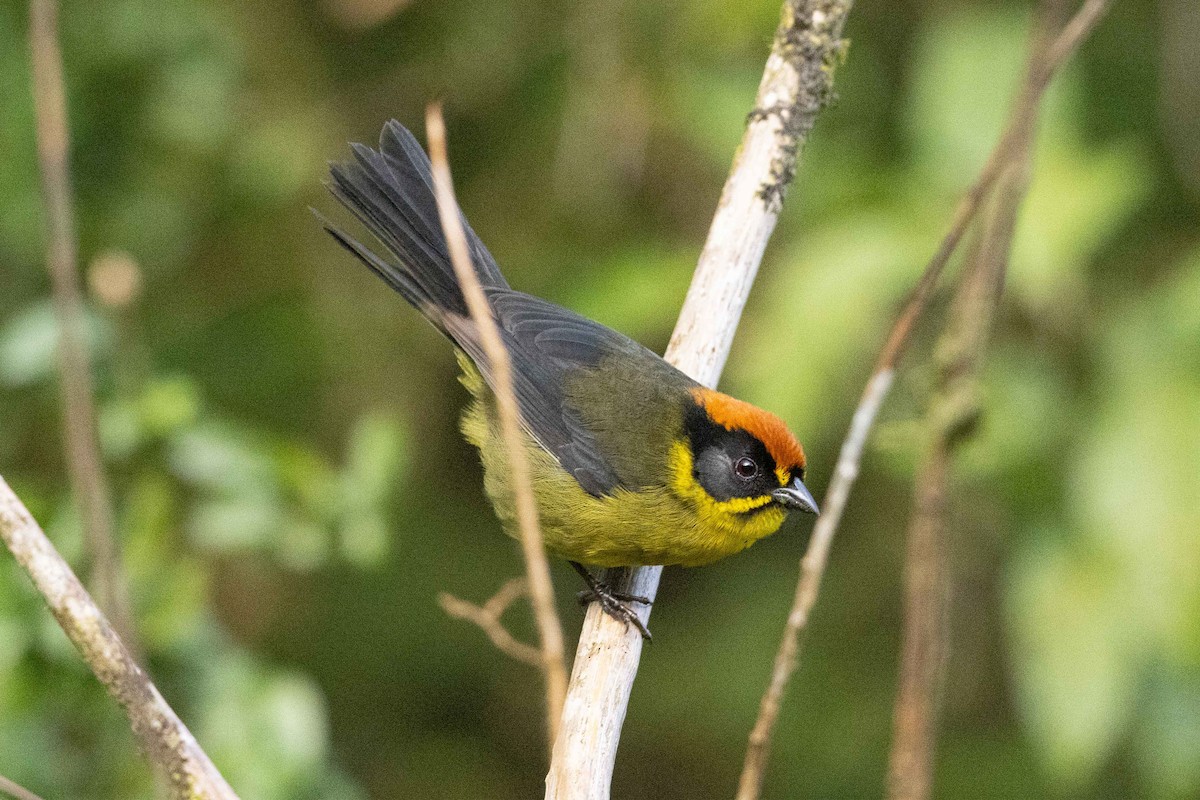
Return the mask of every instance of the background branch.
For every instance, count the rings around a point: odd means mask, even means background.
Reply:
[[[547,729],[550,744],[555,743],[567,684],[562,632],[555,605],[549,567],[539,526],[528,461],[522,442],[519,412],[512,382],[511,363],[472,263],[452,183],[447,154],[444,123],[439,105],[433,104],[427,108],[426,123],[438,209],[454,268],[495,380],[494,392],[510,469],[530,598],[541,643],[541,663],[546,685]]]
[[[42,800],[42,798],[25,788],[5,777],[0,774],[0,792],[7,794],[16,800]]]
[[[904,572],[904,623],[901,640],[901,661],[894,717],[894,737],[889,761],[888,796],[894,800],[923,800],[931,794],[942,690],[950,643],[948,612],[951,586],[946,530],[949,473],[955,450],[972,434],[981,411],[977,382],[986,343],[999,306],[1019,210],[1027,190],[1037,107],[1018,109],[1009,158],[997,182],[996,195],[972,262],[958,285],[947,322],[934,351],[939,380],[927,412],[925,427],[930,442],[914,484],[913,514],[909,524]],[[1043,3],[1032,44],[1021,103],[1036,103],[1038,97],[1031,84],[1040,79],[1050,54],[1049,27],[1053,10]]]
[[[833,73],[845,50],[841,32],[852,3],[848,0],[788,0],[782,4],[781,18],[749,121],[721,198],[679,319],[665,355],[667,360],[704,385],[715,386],[727,357],[743,307],[797,167],[799,152],[819,112],[832,96]],[[547,799],[608,798],[617,747],[642,648],[641,634],[603,613],[597,604],[591,604],[583,624],[560,729],[547,779]],[[617,591],[655,598],[662,567],[611,571],[606,578]],[[646,623],[650,605],[634,607]]]
[[[88,551],[96,594],[124,640],[136,650],[135,627],[114,533],[114,517],[96,430],[94,392],[84,331],[84,310],[78,276],[75,226],[69,167],[69,143],[62,61],[58,37],[58,8],[56,0],[31,0],[29,32],[37,145],[47,226],[47,267],[52,281],[52,294],[59,331],[57,352],[59,376],[62,387],[66,459]]]
[[[471,622],[480,627],[496,647],[508,656],[538,668],[542,667],[541,651],[515,638],[502,623],[501,616],[517,599],[528,594],[525,581],[519,577],[506,582],[482,607],[444,592],[438,594],[438,602],[448,615]]]
[[[1051,44],[1045,62],[1032,61],[1030,72],[1008,124],[976,180],[958,204],[949,230],[924,272],[887,339],[853,417],[806,553],[802,560],[794,600],[775,659],[772,676],[761,701],[758,716],[750,735],[737,800],[754,800],[760,796],[773,733],[785,690],[798,661],[801,637],[817,598],[829,552],[851,489],[857,477],[865,444],[876,416],[893,383],[896,366],[908,347],[916,323],[924,314],[942,272],[979,209],[1026,135],[1050,80],[1104,15],[1110,0],[1087,0]]]
[[[949,646],[948,617],[949,589],[946,526],[948,474],[954,452],[973,430],[980,411],[976,381],[987,336],[999,302],[1016,218],[1027,183],[1028,147],[1023,147],[999,181],[996,202],[974,266],[960,284],[950,312],[951,318],[938,344],[939,386],[927,413],[926,425],[931,441],[915,482],[913,515],[909,525],[905,563],[904,620],[899,688],[895,705],[894,738],[889,765],[889,796],[895,800],[922,800],[930,795],[940,698]]]
[[[0,476],[0,537],[38,589],[56,620],[109,693],[124,709],[143,753],[177,800],[236,800],[236,795],[133,657],[112,626],[7,483]]]

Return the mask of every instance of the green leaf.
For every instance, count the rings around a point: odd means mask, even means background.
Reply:
[[[107,459],[122,460],[128,458],[144,440],[145,432],[134,403],[121,399],[117,399],[102,406],[98,416],[98,433],[102,449]]]
[[[198,389],[192,379],[186,376],[170,376],[153,378],[144,389],[138,401],[138,409],[144,426],[151,435],[163,436],[195,423],[200,413],[201,403]]]
[[[327,755],[328,727],[324,699],[311,679],[265,667],[240,654],[232,653],[216,665],[205,682],[205,697],[199,708],[198,738],[205,742],[207,752],[221,765],[226,776],[242,795],[267,800],[284,800],[299,796],[310,796],[311,786],[319,777],[316,772]]]
[[[185,55],[181,53],[164,65],[162,71],[154,76],[157,95],[150,103],[153,132],[156,136],[176,147],[201,152],[215,152],[224,145],[238,120],[235,107],[239,77],[230,63],[220,54],[213,52],[198,52]]]
[[[1128,619],[1117,566],[1097,556],[1069,548],[1052,531],[1042,531],[1040,544],[1023,552],[1010,568],[1007,596],[1008,625],[1013,635],[1013,662],[1020,713],[1053,779],[1071,791],[1078,791],[1096,777],[1132,718],[1142,642],[1134,629],[1137,623]]]
[[[895,306],[921,268],[927,235],[919,226],[898,221],[895,214],[863,211],[812,231],[802,243],[778,258],[778,263],[763,279],[751,300],[729,365],[734,393],[797,422],[815,426],[828,415],[840,413],[840,398],[830,390],[829,377],[840,374],[846,364],[861,363],[864,380]],[[807,431],[798,426],[797,432],[803,441]]]
[[[265,719],[272,739],[273,749],[296,770],[307,770],[317,767],[326,750],[326,716],[323,696],[311,680],[296,674],[283,674],[276,677],[268,684],[261,699]]]
[[[590,265],[586,276],[575,284],[564,301],[565,305],[581,314],[640,340],[653,331],[667,327],[687,289],[697,253],[689,249],[669,250],[635,247],[621,250],[600,262]]]
[[[1035,157],[1032,179],[1017,229],[1011,258],[1010,283],[1015,296],[1040,313],[1061,315],[1067,311],[1082,312],[1088,263],[1144,201],[1151,187],[1144,155],[1127,144],[1118,144],[1093,152],[1081,149],[1074,130],[1053,137],[1054,130],[1047,130],[1044,143]],[[1069,308],[1074,297],[1076,308]]]
[[[236,497],[228,499],[199,501],[196,505],[189,520],[189,533],[192,540],[197,546],[214,551],[225,552],[264,546],[271,542],[283,523],[283,512],[276,504],[263,498]]]
[[[935,186],[954,194],[966,186],[984,162],[1001,129],[1021,77],[1028,38],[1026,20],[1009,8],[973,6],[967,9],[960,7],[941,11],[917,43],[911,102],[907,106],[907,126],[915,147],[917,166]]]
[[[180,478],[201,488],[241,496],[253,494],[273,498],[277,497],[279,488],[274,465],[269,455],[251,436],[226,426],[206,424],[193,429],[188,429],[172,439],[169,452],[169,459],[172,469]]]
[[[358,512],[377,508],[393,491],[400,472],[404,450],[405,431],[395,419],[376,413],[371,413],[360,418],[355,426],[350,439],[346,466],[343,472],[343,485],[348,508]]]
[[[164,556],[159,563],[159,570],[154,576],[140,580],[137,585],[139,604],[138,628],[147,647],[157,652],[186,652],[190,642],[194,641],[207,613],[209,581],[207,569],[198,558],[169,558]]]
[[[1138,759],[1158,798],[1194,798],[1200,789],[1200,723],[1200,661],[1187,669],[1162,670],[1155,674],[1151,684],[1145,717],[1134,743]]]
[[[387,554],[391,535],[386,521],[380,514],[365,514],[347,518],[340,531],[340,544],[343,557],[360,568],[371,568],[379,566]]]
[[[0,331],[0,382],[13,386],[23,386],[40,382],[55,374],[59,334],[59,326],[52,304],[48,301],[43,301],[15,314]],[[111,329],[99,319],[89,314],[85,316],[83,330],[86,349],[93,354],[106,350],[112,341]]]
[[[292,514],[282,523],[273,541],[275,554],[282,565],[297,572],[309,572],[324,564],[329,550],[329,533],[325,528],[310,521]]]

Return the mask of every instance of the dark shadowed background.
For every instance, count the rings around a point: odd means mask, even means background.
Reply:
[[[322,233],[307,209],[337,210],[321,186],[328,160],[346,158],[348,140],[372,143],[390,116],[420,131],[426,102],[444,98],[460,202],[515,286],[566,305],[663,349],[752,101],[778,15],[778,0],[519,2],[67,0],[61,12],[82,265],[86,277],[102,436],[140,630],[153,676],[243,798],[528,798],[540,795],[545,762],[540,678],[436,607],[439,590],[480,602],[523,567],[483,498],[477,457],[455,431],[463,397],[448,344]],[[956,469],[952,508],[953,632],[935,791],[939,797],[1200,798],[1200,61],[1200,8],[1191,0],[1120,0],[1050,95],[1013,257],[1011,283],[982,385],[988,415]],[[781,414],[806,444],[818,498],[881,339],[995,138],[1021,71],[1030,9],[1025,2],[858,0],[836,104],[821,117],[748,307],[721,387]],[[901,559],[936,317],[927,325],[867,454],[782,719],[767,782],[767,798],[878,797],[883,787],[897,665]],[[730,797],[788,606],[810,519],[792,519],[780,534],[714,567],[666,572],[619,753],[613,795],[624,800]],[[81,572],[87,565],[66,481],[34,142],[25,12],[16,1],[0,5],[0,470]],[[48,798],[151,798],[155,790],[124,722],[42,607],[23,573],[0,557],[0,771]],[[559,602],[571,648],[580,624],[574,573],[555,563]],[[533,625],[523,608],[508,619],[528,639]]]

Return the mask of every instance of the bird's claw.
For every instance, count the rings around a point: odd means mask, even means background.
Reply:
[[[587,597],[587,602],[597,601],[605,613],[629,626],[633,625],[640,633],[644,640],[652,641],[652,635],[637,613],[628,606],[625,602],[640,602],[649,604],[649,600],[643,597],[622,594],[613,592],[603,585],[598,585],[597,589],[590,589],[580,592],[581,603]]]
[[[593,602],[598,602],[605,613],[629,626],[633,625],[646,641],[652,641],[652,635],[640,618],[626,603],[638,603],[651,606],[652,601],[644,596],[614,591],[608,584],[597,579],[581,565],[571,563],[588,584],[588,588],[579,592],[577,596],[579,602],[583,607]]]
[[[648,605],[652,604],[651,600],[645,596],[623,593],[614,591],[602,584],[597,584],[601,588],[601,592],[591,589],[580,590],[577,594],[578,603],[583,607],[594,601],[603,601],[601,593],[610,600],[619,601],[623,603],[638,603]]]

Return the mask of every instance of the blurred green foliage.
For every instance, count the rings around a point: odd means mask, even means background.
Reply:
[[[244,798],[537,797],[544,764],[538,677],[435,608],[437,590],[481,601],[521,566],[482,498],[476,457],[455,432],[462,399],[448,348],[403,304],[323,237],[305,207],[333,208],[320,186],[327,160],[346,157],[346,140],[372,141],[389,116],[418,129],[426,101],[445,98],[460,201],[514,283],[663,347],[751,102],[778,11],[777,1],[687,3],[337,0],[243,4],[194,0],[66,0],[62,18],[82,259],[93,283],[88,330],[99,382],[101,434],[118,508],[123,554],[151,673]],[[1049,96],[1013,258],[1009,291],[984,379],[987,420],[959,462],[953,507],[954,632],[935,789],[940,797],[1200,797],[1200,246],[1196,117],[1180,110],[1200,96],[1200,73],[1185,68],[1200,13],[1189,0],[1129,0],[1117,6]],[[1027,37],[1026,3],[859,3],[851,16],[849,59],[837,76],[838,103],[821,118],[744,319],[724,387],[785,416],[806,444],[819,495],[882,335],[996,136],[1019,76]],[[774,752],[767,797],[876,797],[882,788],[897,664],[899,571],[934,325],[929,324],[879,428],[841,533]],[[729,797],[792,590],[805,522],[705,570],[667,572],[623,737],[613,794],[623,798]],[[65,480],[33,133],[24,10],[8,3],[0,15],[0,468],[74,565],[88,567]],[[152,797],[155,791],[124,724],[10,561],[0,565],[0,772],[49,797]],[[124,298],[106,295],[101,262],[135,263],[135,286]],[[555,567],[567,634],[578,631],[571,571]],[[532,635],[529,617],[514,613],[517,632]]]

